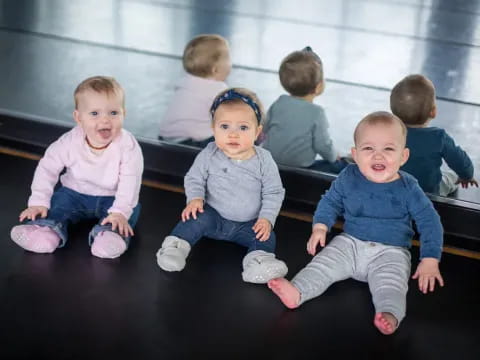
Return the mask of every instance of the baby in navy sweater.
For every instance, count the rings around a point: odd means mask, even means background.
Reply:
[[[375,308],[374,324],[382,334],[392,334],[406,314],[406,296],[411,265],[410,247],[413,234],[412,225],[413,219],[420,234],[420,262],[413,278],[418,279],[419,289],[424,293],[434,290],[436,280],[443,287],[443,281],[439,269],[443,238],[443,231],[439,217],[430,201],[419,186],[416,179],[399,169],[408,159],[409,151],[406,147],[406,128],[399,118],[387,112],[376,112],[366,116],[357,126],[354,135],[355,145],[352,149],[352,155],[356,163],[348,166],[340,174],[318,204],[314,217],[312,234],[307,244],[307,252],[314,256],[319,243],[324,248],[327,233],[340,215],[344,218],[344,233],[337,236],[303,269],[290,282],[284,278],[269,280],[268,285],[287,307],[296,308],[306,301],[320,295],[334,282],[350,278],[368,283]]]

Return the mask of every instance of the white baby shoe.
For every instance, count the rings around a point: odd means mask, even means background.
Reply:
[[[276,278],[283,277],[287,274],[288,270],[287,266],[283,261],[276,259],[274,254],[266,252],[262,250],[255,250],[246,255],[243,260],[243,268],[242,277],[245,282],[258,283],[266,283],[270,280]]]
[[[171,235],[166,237],[156,255],[158,264],[163,270],[171,272],[172,271],[182,271],[186,264],[186,259],[191,249],[190,244],[186,241],[182,239]]]

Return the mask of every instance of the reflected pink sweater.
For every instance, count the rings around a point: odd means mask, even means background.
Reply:
[[[92,153],[85,140],[85,134],[81,126],[76,126],[62,136],[48,147],[43,157],[37,166],[31,188],[32,192],[28,202],[28,206],[44,206],[50,209],[50,201],[60,174],[65,167],[66,171],[60,178],[62,185],[85,195],[102,196],[115,196],[112,207],[107,211],[121,213],[128,219],[138,202],[140,188],[143,169],[143,156],[140,146],[132,134],[123,129],[118,137],[99,155]]]

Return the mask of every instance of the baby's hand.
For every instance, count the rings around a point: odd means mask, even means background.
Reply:
[[[112,225],[112,229],[113,231],[117,229],[118,227],[118,232],[123,236],[133,236],[134,234],[133,230],[124,215],[120,213],[116,213],[112,212],[105,218],[103,220],[100,225],[104,225],[109,223]]]
[[[472,178],[473,179],[458,179],[456,183],[457,184],[461,184],[461,187],[464,188],[468,188],[469,185],[478,187],[479,186],[477,181],[476,180]]]
[[[269,239],[272,228],[272,226],[268,219],[263,218],[259,218],[252,228],[256,234],[256,239],[257,239],[262,242],[267,240]]]
[[[319,243],[323,247],[325,246],[326,236],[327,231],[328,229],[326,225],[319,223],[318,223],[314,225],[311,236],[307,243],[307,251],[310,255],[314,256],[316,254],[316,250]]]
[[[181,217],[183,222],[190,219],[190,214],[196,221],[197,217],[197,211],[201,213],[203,213],[204,209],[203,208],[203,199],[198,198],[190,201],[182,212]]]
[[[439,270],[439,266],[438,265],[439,261],[435,258],[423,258],[419,264],[415,273],[412,277],[414,279],[418,278],[419,290],[425,294],[429,291],[433,293],[435,285],[435,280],[437,280],[440,286],[444,287],[444,282]]]
[[[46,217],[48,212],[48,208],[44,206],[31,206],[26,209],[22,211],[19,217],[21,223],[24,219],[35,220],[36,216],[40,215],[41,219]]]

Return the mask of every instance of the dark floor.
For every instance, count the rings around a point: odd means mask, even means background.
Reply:
[[[325,93],[314,101],[325,107],[331,126],[331,134],[337,147],[345,154],[351,146],[354,126],[367,112],[388,109],[389,89],[408,73],[423,73],[432,79],[437,87],[439,117],[431,124],[445,128],[471,156],[477,169],[480,168],[480,144],[477,137],[480,132],[480,2],[476,0],[340,0],[302,0],[301,4],[291,0],[114,0],[106,1],[84,0],[48,0],[40,1],[18,0],[0,0],[0,113],[20,115],[45,121],[57,121],[72,124],[72,92],[76,85],[87,76],[104,74],[116,76],[126,89],[128,114],[125,126],[137,136],[155,139],[164,112],[173,92],[175,82],[182,73],[180,57],[187,40],[200,33],[218,33],[226,37],[231,45],[234,68],[227,81],[230,85],[248,87],[256,91],[267,107],[283,92],[276,73],[282,58],[291,51],[309,45],[319,53],[324,62],[327,85]],[[458,198],[480,202],[480,189],[459,190]]]
[[[155,254],[161,242],[177,221],[184,202],[184,195],[143,187],[140,198],[143,208],[135,240],[126,254],[117,260],[101,260],[90,255],[86,237],[89,230],[87,224],[71,228],[69,244],[52,255],[41,255],[25,252],[10,240],[8,234],[26,203],[36,162],[0,154],[0,165],[4,170],[0,184],[0,196],[4,203],[0,228],[0,358],[5,359],[233,359],[309,359],[313,358],[356,359],[448,359],[477,360],[480,353],[480,280],[480,261],[445,254],[441,266],[446,286],[430,295],[422,295],[412,280],[408,297],[408,313],[398,332],[390,337],[383,336],[372,326],[373,310],[367,285],[350,280],[333,285],[325,294],[294,311],[287,310],[265,286],[243,283],[240,274],[244,249],[232,244],[203,240],[193,249],[185,271],[173,274],[164,272],[156,265]],[[312,225],[280,216],[275,229],[278,239],[278,255],[288,263],[290,278],[306,264],[309,258],[304,249]],[[413,248],[414,265],[419,254]]]

